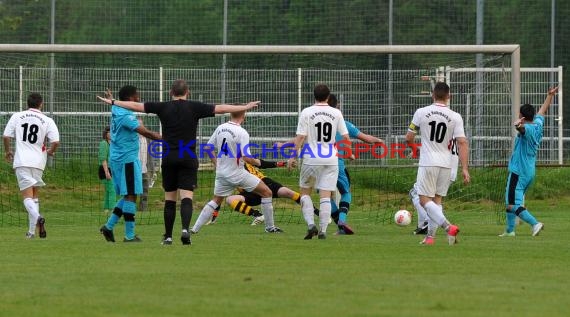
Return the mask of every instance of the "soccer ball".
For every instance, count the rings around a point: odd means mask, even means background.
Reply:
[[[412,219],[412,216],[410,212],[406,210],[400,210],[396,212],[394,216],[394,222],[399,226],[407,226],[411,223]]]

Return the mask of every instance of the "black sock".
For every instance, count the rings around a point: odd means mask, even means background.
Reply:
[[[249,215],[254,217],[258,217],[263,215],[260,211],[252,208]]]
[[[113,215],[114,213],[118,218],[122,218],[121,217],[123,214],[122,208],[121,210],[119,207],[115,207],[113,211]]]
[[[343,213],[348,214],[349,208],[350,208],[350,204],[347,202],[341,201],[339,204],[339,208],[337,212],[336,219],[335,223],[338,225],[338,224],[340,213]],[[339,228],[339,229],[343,229],[340,225]]]
[[[331,214],[331,217],[335,223],[336,224],[338,224],[339,218],[339,212],[338,210],[336,211],[335,212]]]
[[[320,210],[317,208],[313,206],[314,210],[314,215],[319,216]]]
[[[185,198],[181,200],[181,202],[180,213],[182,221],[182,229],[190,230],[189,229],[193,211],[192,199],[188,198]]]
[[[165,234],[165,238],[172,238],[172,233],[176,215],[176,202],[174,201],[166,200],[164,204],[164,216]]]

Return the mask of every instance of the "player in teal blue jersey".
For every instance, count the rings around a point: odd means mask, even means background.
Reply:
[[[345,153],[340,148],[338,161],[339,171],[337,182],[337,188],[341,196],[338,206],[335,201],[331,201],[332,209],[331,217],[338,226],[337,234],[354,234],[353,229],[347,224],[347,216],[352,198],[350,190],[350,177],[346,168],[343,157]],[[385,143],[382,139],[363,133],[353,124],[345,120],[346,125],[349,133],[350,138],[355,138],[370,144],[377,143]],[[334,108],[339,108],[338,100],[335,94],[330,94],[327,103]],[[342,140],[342,136],[337,132],[336,137],[337,142]]]
[[[122,215],[124,217],[125,225],[125,235],[124,242],[140,242],[141,240],[135,233],[136,197],[143,193],[142,180],[141,163],[139,157],[139,134],[151,139],[156,140],[162,139],[160,134],[150,131],[139,122],[132,111],[116,106],[112,106],[111,129],[110,158],[109,160],[116,194],[124,197],[118,201],[106,224],[101,227],[100,231],[108,242],[115,242],[113,229]],[[125,101],[139,101],[139,95],[135,86],[123,86],[119,93],[119,99]],[[112,95],[108,97],[112,100]]]
[[[517,216],[532,226],[532,236],[537,236],[544,227],[543,223],[537,221],[533,215],[523,206],[524,196],[533,181],[535,177],[535,167],[537,152],[542,139],[544,120],[544,116],[551,104],[553,98],[558,91],[558,87],[549,88],[545,101],[535,116],[535,108],[529,104],[522,105],[520,109],[519,118],[514,124],[518,134],[515,140],[515,146],[508,165],[509,173],[506,188],[506,216],[507,220],[506,231],[499,236],[506,237],[511,237],[515,236],[515,224]]]

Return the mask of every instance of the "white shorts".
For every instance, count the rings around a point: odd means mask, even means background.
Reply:
[[[29,167],[16,167],[15,172],[18,183],[20,190],[24,190],[31,187],[35,187],[46,186],[42,179],[43,174],[43,170],[37,168]]]
[[[418,169],[416,184],[417,184],[417,194],[433,198],[436,194],[443,197],[446,196],[450,183],[450,177],[451,169],[447,168],[432,166],[420,166]]]
[[[261,180],[257,177],[243,169],[239,170],[241,171],[235,173],[230,176],[220,176],[216,175],[214,190],[214,195],[224,197],[230,196],[237,187],[241,187],[248,192],[252,192],[257,186]]]
[[[335,191],[337,183],[338,175],[338,165],[309,165],[303,164],[301,168],[300,179],[299,184],[301,188],[315,188],[320,190]]]

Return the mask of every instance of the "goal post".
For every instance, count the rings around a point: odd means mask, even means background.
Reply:
[[[0,112],[0,125],[4,124],[11,113],[23,109],[27,92],[37,91],[48,96],[46,112],[55,118],[63,133],[61,150],[54,160],[56,168],[47,170],[49,184],[58,183],[45,189],[55,197],[63,197],[61,188],[65,188],[74,196],[85,200],[84,205],[70,208],[63,199],[45,201],[46,210],[58,213],[64,223],[101,221],[104,217],[100,209],[101,187],[92,176],[97,163],[91,146],[99,142],[99,129],[109,122],[109,109],[96,101],[95,94],[109,87],[115,90],[130,82],[139,88],[143,100],[165,100],[169,98],[167,85],[176,78],[186,78],[192,89],[192,99],[208,102],[262,100],[265,105],[248,114],[247,128],[253,142],[270,144],[293,137],[298,113],[313,100],[311,91],[315,82],[326,82],[339,97],[345,117],[354,122],[366,133],[383,138],[389,143],[401,144],[413,110],[430,103],[431,84],[424,79],[448,80],[446,73],[436,70],[450,64],[452,69],[472,68],[476,53],[487,55],[485,67],[502,67],[499,88],[486,90],[485,95],[505,94],[499,108],[488,108],[492,121],[485,122],[485,133],[474,138],[474,142],[482,140],[494,146],[500,144],[504,151],[486,150],[485,160],[473,172],[479,181],[474,192],[457,184],[450,190],[452,207],[468,211],[484,211],[485,222],[496,222],[503,168],[488,168],[495,159],[504,164],[511,130],[506,122],[517,116],[521,98],[520,50],[518,45],[348,45],[291,46],[145,45],[123,45],[0,44],[0,67],[4,75],[0,80],[0,103],[7,105]],[[380,222],[390,221],[394,208],[412,208],[407,197],[407,191],[415,179],[417,161],[406,158],[375,158],[367,152],[349,166],[355,192],[351,219],[365,219]],[[19,200],[13,198],[15,191],[11,172],[6,167],[0,175],[0,224],[25,223]],[[347,55],[357,56],[355,60],[379,59],[393,53],[397,58],[423,60],[414,68],[396,67],[390,70],[361,63],[357,65],[344,62]],[[218,56],[232,53],[231,58],[245,57],[246,64],[224,68],[189,62],[182,64],[181,60],[198,60],[198,56]],[[296,203],[281,199],[275,202],[279,220],[297,222],[302,220]],[[211,193],[212,171],[205,171],[199,177],[195,208],[197,212]],[[137,220],[146,223],[158,223],[162,220],[160,204],[163,194],[157,185],[152,191],[155,203],[153,212],[142,212]],[[284,67],[258,66],[256,57],[276,55],[298,60]],[[272,170],[265,173],[295,190],[299,189],[296,174],[281,170]],[[198,131],[198,141],[207,140],[211,132],[225,119],[218,117],[203,120]],[[472,94],[468,84],[456,85],[452,80],[451,84],[455,96]],[[144,116],[145,124],[155,131],[161,128],[156,116]],[[224,219],[245,219],[225,207]],[[54,53],[58,61],[58,67],[45,63]],[[118,62],[119,57],[134,61],[129,65]],[[452,102],[461,114],[467,107]],[[148,63],[145,54],[162,63]],[[504,126],[500,132],[492,130],[499,122]],[[385,100],[392,91],[392,99]]]

